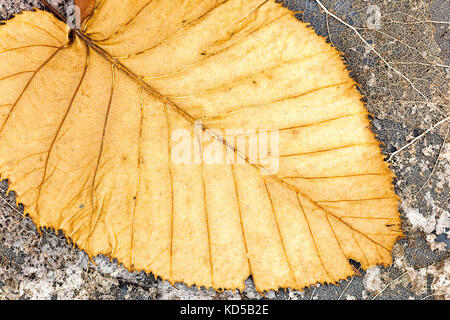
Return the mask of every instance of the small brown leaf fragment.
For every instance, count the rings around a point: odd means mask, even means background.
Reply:
[[[95,7],[96,0],[75,0],[74,3],[74,4],[80,8],[81,14],[81,22],[83,22],[84,21],[86,17],[90,16]]]

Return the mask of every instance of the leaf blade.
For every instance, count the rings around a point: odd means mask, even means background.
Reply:
[[[98,46],[92,39],[78,33],[99,59],[105,58],[103,68],[116,70],[115,93],[111,93],[107,110],[97,114],[111,113],[111,119],[103,122],[98,163],[92,181],[91,206],[72,208],[74,214],[59,221],[45,221],[42,225],[61,228],[92,256],[103,254],[116,258],[130,269],[152,271],[166,279],[217,288],[243,288],[245,279],[251,271],[258,291],[287,287],[300,289],[315,282],[335,282],[354,274],[347,259],[361,260],[364,266],[390,263],[390,250],[401,233],[379,223],[342,218],[344,210],[354,214],[356,206],[347,203],[398,201],[392,189],[392,178],[370,129],[363,104],[337,53],[281,7],[272,2],[231,0],[207,10],[183,32],[177,32],[165,44],[187,37],[196,41],[171,51],[172,64],[154,62],[152,50],[128,59],[114,58],[110,51],[115,45]],[[234,115],[250,108],[261,112],[249,122],[257,128],[280,128],[287,131],[280,142],[287,153],[281,159],[281,173],[266,178],[259,173],[260,165],[235,165],[205,170],[202,166],[169,164],[169,151],[172,145],[169,132],[179,127],[193,131],[193,122],[207,116],[215,117],[203,129],[222,129],[234,124]],[[215,36],[222,40],[224,33],[205,33],[201,30],[211,29],[218,13],[228,15],[224,21],[238,17],[243,21],[252,16],[255,23],[240,25],[245,31],[236,42],[212,45]],[[318,101],[327,101],[326,94],[333,94],[337,101],[331,101],[332,111],[323,110],[334,125],[322,124],[319,116],[308,110],[297,111],[299,101],[305,106],[317,104],[313,110],[322,110]],[[96,14],[104,14],[110,10],[123,10],[129,7],[106,8],[111,2],[103,1],[86,26],[86,34],[97,35]],[[226,194],[217,195],[217,172],[228,172],[221,186],[228,186]],[[211,57],[202,58],[201,46],[205,43],[216,48]],[[113,24],[105,27],[103,35],[119,35],[121,28]],[[383,215],[398,220],[397,208],[393,205],[383,210]],[[150,160],[163,143],[166,157]],[[87,106],[95,106],[97,96],[109,97],[105,92],[88,98]],[[360,205],[364,210],[362,216],[375,214],[366,205]],[[323,143],[337,132],[343,133],[334,138],[334,144]],[[113,131],[125,127],[123,140]],[[230,210],[224,217],[220,213],[225,202]],[[137,27],[124,21],[128,33]],[[163,182],[164,186],[156,195],[147,190],[155,190]],[[159,46],[159,61],[167,56]],[[304,178],[328,178],[324,183]],[[292,226],[302,230],[300,240]],[[44,216],[53,217],[49,205]],[[130,6],[128,12],[140,10],[138,6]],[[160,169],[165,171],[164,177],[155,175]],[[122,50],[137,50],[131,46],[123,46]],[[155,117],[163,124],[150,124]],[[69,142],[58,142],[64,150]],[[75,223],[72,218],[78,215],[83,218]],[[381,174],[361,177],[367,172]],[[367,231],[374,227],[379,228],[372,234]],[[51,186],[56,192],[60,182]],[[200,51],[197,56],[185,53]],[[99,141],[98,132],[92,140]],[[132,112],[124,107],[132,105]],[[18,198],[24,199],[19,189]],[[235,26],[223,23],[233,30]],[[233,150],[244,154],[246,150]],[[36,221],[37,213],[31,215]],[[292,115],[288,118],[282,112]]]

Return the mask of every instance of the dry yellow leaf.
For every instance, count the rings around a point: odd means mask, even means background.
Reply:
[[[359,261],[364,269],[370,266],[391,264],[391,248],[402,234],[391,172],[384,161],[377,141],[370,129],[366,110],[338,52],[279,4],[272,1],[250,0],[130,0],[122,1],[102,0],[83,24],[80,31],[70,31],[67,25],[45,11],[24,12],[0,27],[0,171],[36,225],[60,229],[91,257],[101,254],[117,259],[129,269],[147,271],[170,281],[216,288],[244,288],[244,281],[251,273],[258,291],[287,287],[301,289],[316,282],[333,283],[355,274],[348,259]],[[249,163],[249,159],[237,164],[180,164],[171,162],[172,134],[177,128],[194,132],[195,121],[201,121],[206,134],[227,129],[279,129],[279,170],[271,175],[264,175],[262,163]],[[231,146],[218,134],[208,143]],[[239,158],[248,153],[237,146],[233,151]]]

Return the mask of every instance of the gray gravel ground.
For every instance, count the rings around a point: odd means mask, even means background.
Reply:
[[[450,153],[448,141],[449,122],[443,122],[430,131],[433,126],[448,117],[450,67],[449,30],[450,2],[446,0],[420,0],[372,1],[356,0],[322,1],[323,5],[343,21],[338,21],[322,11],[315,0],[292,0],[287,2],[293,11],[303,11],[297,15],[300,20],[311,23],[318,34],[326,36],[345,56],[353,76],[361,84],[361,91],[366,97],[368,108],[373,115],[373,130],[384,144],[383,151],[390,157],[389,161],[397,176],[396,189],[402,200],[400,208],[407,237],[396,244],[394,251],[394,264],[388,268],[375,267],[339,285],[314,286],[304,291],[280,290],[268,293],[263,297],[271,299],[450,299],[450,224],[448,201],[450,182]],[[98,257],[95,265],[89,261],[85,254],[66,243],[62,234],[44,231],[41,237],[30,219],[20,216],[21,208],[15,208],[14,194],[6,195],[7,181],[3,181],[0,187],[0,240],[0,299],[256,299],[264,298],[255,291],[251,278],[246,281],[247,288],[241,293],[217,293],[212,290],[189,288],[182,284],[174,286],[143,273],[130,273],[103,257]],[[28,10],[35,6],[41,7],[38,1],[0,0],[0,20],[8,19],[21,10]],[[54,0],[62,12],[67,1]],[[368,42],[363,43],[356,32]]]

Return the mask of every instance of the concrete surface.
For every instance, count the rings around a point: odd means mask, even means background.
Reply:
[[[345,56],[353,76],[361,85],[361,92],[366,96],[368,108],[373,115],[373,130],[384,144],[383,150],[391,159],[392,168],[397,176],[396,189],[402,200],[400,207],[407,238],[397,243],[394,250],[394,264],[388,268],[375,267],[350,280],[341,282],[339,286],[313,286],[303,292],[287,290],[267,293],[264,297],[255,292],[251,278],[246,281],[247,289],[240,293],[217,293],[211,290],[188,288],[184,284],[170,285],[144,273],[130,273],[103,257],[98,257],[95,265],[89,262],[85,254],[67,244],[62,235],[44,231],[42,238],[28,217],[21,217],[21,208],[14,207],[14,194],[6,195],[7,181],[1,182],[0,217],[0,299],[262,299],[450,299],[450,224],[448,201],[450,182],[450,150],[448,142],[449,122],[443,122],[431,131],[427,130],[448,117],[450,62],[449,40],[450,2],[446,0],[372,0],[368,1],[356,0],[322,1],[323,5],[338,17],[340,21],[325,13],[314,0],[292,0],[286,2],[293,11],[303,11],[297,15],[300,20],[311,23],[318,34],[326,36]],[[20,10],[29,10],[40,1],[0,0],[0,19],[7,19]],[[60,9],[64,11],[65,0],[50,1],[61,4]],[[357,33],[367,41],[365,45]]]

